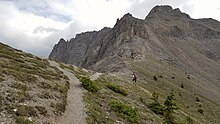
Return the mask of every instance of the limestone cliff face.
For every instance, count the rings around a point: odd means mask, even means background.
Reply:
[[[189,66],[194,66],[188,60],[195,62],[194,64],[202,65],[197,62],[206,63],[213,62],[213,66],[219,66],[220,58],[220,24],[218,21],[211,19],[193,19],[188,15],[182,12],[178,9],[174,9],[169,6],[156,6],[149,13],[144,20],[135,18],[129,13],[125,15],[120,19],[119,18],[113,28],[104,28],[99,31],[87,32],[77,35],[69,41],[62,39],[55,45],[49,57],[51,59],[87,68],[98,71],[118,71],[127,67],[124,61],[141,61],[150,56],[159,60],[163,60],[169,63],[175,63],[180,68],[186,68]],[[194,59],[199,56],[200,60]]]
[[[81,34],[77,34],[75,38],[73,38],[69,41],[65,41],[62,37],[60,40],[54,47],[49,57],[50,58],[57,61],[61,61],[65,63],[73,64],[79,66],[81,66],[85,64],[89,57],[90,62],[93,63],[97,58],[99,50],[101,47],[103,40],[104,36],[108,33],[110,29],[109,28],[105,28],[100,31],[86,32]]]

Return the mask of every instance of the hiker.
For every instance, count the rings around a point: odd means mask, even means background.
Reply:
[[[131,81],[134,81],[136,83],[137,78],[135,74],[133,72],[133,80]]]

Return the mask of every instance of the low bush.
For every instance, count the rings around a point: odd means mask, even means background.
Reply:
[[[153,78],[156,82],[157,81],[157,77],[155,76],[153,76]]]
[[[22,91],[21,92],[17,92],[15,96],[15,99],[20,102],[24,102],[26,100],[30,100],[31,98],[30,94],[26,92]]]
[[[157,76],[160,78],[163,78],[163,76],[161,75]]]
[[[132,123],[138,122],[138,114],[137,110],[133,107],[129,105],[123,103],[117,100],[113,99],[112,99],[109,104],[112,110],[119,114],[121,116],[131,122],[134,122]]]
[[[186,124],[193,124],[193,119],[191,117],[187,116],[186,119]]]
[[[198,112],[201,114],[205,113],[204,112],[204,110],[202,109],[198,109]]]
[[[4,81],[4,80],[1,76],[0,78],[0,82]]]
[[[52,85],[46,82],[39,82],[38,87],[42,88],[43,89],[51,89],[52,87]]]
[[[34,122],[24,117],[18,116],[16,118],[16,123],[19,124],[34,124]]]
[[[58,92],[62,93],[66,94],[68,91],[68,86],[59,84],[58,83],[54,83],[56,84],[51,88],[55,90],[56,91],[60,91]]]
[[[53,95],[51,94],[47,91],[44,91],[40,94],[38,94],[38,98],[39,97],[43,99],[48,99],[53,98]]]
[[[24,84],[18,83],[19,82],[15,82],[11,84],[10,87],[23,91],[27,91],[28,87]]]
[[[179,87],[184,88],[184,86],[181,82],[181,86]]]
[[[200,100],[197,96],[195,101],[197,102],[200,102]]]
[[[51,105],[49,105],[55,109],[54,112],[55,115],[60,115],[65,112],[66,108],[66,105],[63,103],[51,103]]]
[[[18,102],[24,102],[26,100],[30,100],[31,98],[31,97],[27,92],[23,91],[8,90],[6,91],[7,93],[6,100],[9,102],[13,103]]]
[[[37,109],[36,111],[35,107],[24,105],[22,105],[18,107],[17,115],[18,114],[20,116],[27,116],[28,117],[33,116],[37,116]]]
[[[81,77],[80,80],[81,83],[82,81],[82,86],[87,90],[94,93],[99,91],[100,89],[95,83],[88,78],[86,77]]]
[[[121,88],[120,87],[119,85],[111,83],[110,82],[107,86],[107,87],[115,92],[123,95],[126,96],[128,95],[127,91]]]
[[[158,103],[152,103],[148,104],[148,106],[150,109],[151,110],[155,113],[161,115],[165,114],[164,113],[163,109],[164,111],[164,106]]]
[[[35,106],[35,107],[41,115],[45,115],[43,116],[47,115],[47,111],[45,107],[41,106]]]
[[[153,102],[148,104],[149,109],[153,111],[154,113],[162,115],[164,114],[163,110],[164,106],[160,104],[158,98],[159,98],[158,93],[154,92],[153,92],[151,100],[152,98]]]
[[[139,97],[140,102],[144,104],[146,104],[146,99],[142,98],[144,97]]]
[[[0,112],[3,104],[3,98],[0,94]]]

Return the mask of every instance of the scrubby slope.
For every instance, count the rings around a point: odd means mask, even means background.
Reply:
[[[42,59],[38,57],[15,49],[1,43],[0,44],[0,114],[0,123],[16,123],[20,124],[29,123],[51,123],[55,122],[55,118],[59,117],[65,110],[67,93],[69,85],[68,78],[59,70],[55,67],[50,66],[46,59]]]
[[[100,74],[99,78],[93,81],[88,78],[94,79],[92,78],[97,75],[97,73],[74,67],[70,65],[67,66],[63,64],[62,65],[63,68],[68,69],[78,77],[80,81],[86,83],[85,88],[89,91],[85,92],[84,101],[86,102],[86,106],[88,110],[88,114],[87,123],[91,124],[98,123],[120,123],[124,124],[129,123],[138,123],[143,124],[154,123],[158,124],[163,122],[164,115],[153,112],[150,104],[154,102],[153,98],[152,93],[156,92],[159,96],[158,100],[160,104],[163,104],[167,96],[172,92],[174,93],[175,102],[179,109],[175,111],[174,115],[176,123],[191,124],[193,123],[198,124],[205,123],[210,124],[210,123],[214,124],[219,123],[219,106],[212,102],[194,93],[189,91],[188,86],[186,85],[181,86],[181,84],[176,85],[173,79],[169,79],[162,75],[153,77],[153,73],[145,73],[139,75],[138,83],[134,85],[131,81],[131,78],[123,75],[119,76],[114,74],[112,75],[104,74]]]

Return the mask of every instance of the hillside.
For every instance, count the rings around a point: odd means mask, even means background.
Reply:
[[[67,101],[67,94],[69,87],[69,80],[67,76],[63,74],[60,70],[55,67],[51,66],[46,59],[42,59],[38,57],[31,54],[22,52],[4,44],[0,43],[0,123],[7,123],[14,124],[12,123],[23,124],[31,124],[35,123],[38,124],[42,123],[46,124],[55,122],[55,119],[61,116],[64,112],[66,107]]]
[[[43,124],[58,123],[65,124],[69,122],[74,123],[85,123],[80,119],[84,110],[80,107],[84,104],[79,102],[80,98],[80,93],[73,88],[81,88],[81,83],[72,84],[73,80],[78,83],[74,78],[74,74],[83,84],[86,82],[92,82],[87,85],[83,85],[83,87],[90,86],[90,88],[83,92],[84,96],[83,99],[86,105],[87,111],[87,123],[91,124],[98,123],[123,123],[154,123],[158,124],[163,122],[163,115],[155,113],[153,109],[149,106],[155,101],[152,98],[152,93],[156,92],[158,95],[158,102],[162,105],[167,95],[172,92],[175,94],[176,102],[179,108],[175,113],[176,122],[181,123],[219,123],[219,105],[212,102],[197,94],[193,94],[188,91],[188,86],[184,84],[184,85],[175,86],[174,80],[171,84],[167,78],[162,75],[157,76],[153,76],[151,72],[144,71],[143,75],[144,78],[138,77],[138,83],[134,84],[130,81],[132,77],[120,75],[124,78],[119,77],[118,73],[105,74],[103,73],[98,73],[73,66],[46,60],[12,48],[4,44],[0,44],[1,50],[1,94],[1,114],[0,119],[2,123],[32,124],[45,123]],[[138,69],[140,75],[143,70],[139,70],[137,62],[134,67]],[[90,77],[91,81],[86,80]],[[75,104],[76,101],[81,104]]]
[[[142,113],[140,123],[162,123],[161,116],[156,114],[149,110],[148,106],[141,104],[139,100],[140,96],[149,104],[151,96],[150,93],[157,92],[162,102],[170,92],[174,92],[177,104],[180,109],[176,114],[178,122],[186,123],[185,121],[188,116],[193,119],[195,123],[215,124],[220,123],[220,67],[220,23],[212,19],[193,19],[188,15],[182,12],[178,9],[174,9],[169,6],[155,6],[144,20],[135,18],[131,14],[127,14],[117,21],[113,28],[104,28],[99,31],[87,32],[77,35],[69,41],[62,39],[55,45],[49,57],[50,59],[90,69],[94,71],[104,72],[114,76],[109,76],[101,78],[97,83],[105,89],[98,92],[99,95],[88,94],[88,100],[96,99],[96,105],[100,103],[100,107],[91,112],[94,113],[100,113],[104,111],[108,115],[109,110],[113,118],[112,123],[114,122],[117,115],[113,116],[108,105],[109,101],[113,98],[135,106]],[[114,95],[106,86],[105,82],[114,82],[128,90],[128,96]],[[138,81],[136,86],[131,83],[133,71],[138,77]],[[103,119],[92,117],[91,122],[98,122]],[[128,123],[123,119],[117,118],[124,123]],[[147,111],[142,111],[141,108],[145,110]]]

